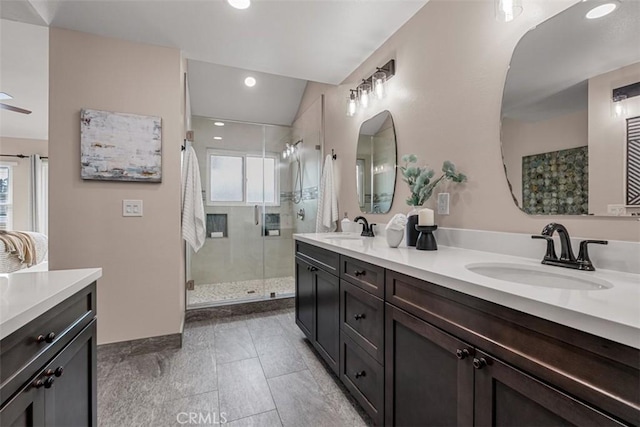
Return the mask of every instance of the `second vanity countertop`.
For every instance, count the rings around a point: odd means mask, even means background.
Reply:
[[[63,301],[86,287],[102,276],[102,268],[89,268],[83,269],[4,274],[0,276],[0,340],[4,338]]]
[[[539,260],[460,248],[438,246],[438,251],[419,251],[412,247],[401,246],[397,248],[390,248],[383,237],[339,240],[330,238],[344,233],[332,233],[324,234],[308,233],[294,235],[294,239],[367,262],[473,296],[636,348],[640,350],[640,275],[600,269],[594,272],[586,272],[558,267],[541,265]],[[491,278],[470,271],[464,266],[477,263],[495,263],[516,264],[547,269],[553,273],[604,280],[612,284],[613,288],[596,290],[583,290],[548,288],[509,282]]]

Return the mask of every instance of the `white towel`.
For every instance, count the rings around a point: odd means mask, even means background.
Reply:
[[[333,161],[331,155],[327,155],[325,161],[319,189],[318,200],[318,209],[316,223],[316,233],[331,232],[337,230],[338,212],[338,206],[337,195],[334,183]]]
[[[189,142],[187,145],[183,162],[182,177],[182,237],[193,249],[196,253],[203,246],[206,236],[206,229],[205,216],[202,195],[202,190],[199,167],[195,151]]]

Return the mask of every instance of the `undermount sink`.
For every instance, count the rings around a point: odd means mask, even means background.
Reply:
[[[347,235],[349,234],[341,235],[336,235],[338,234],[334,235],[323,236],[323,239],[328,240],[362,240],[365,238],[359,235]]]
[[[550,271],[550,269],[559,267],[533,266],[519,264],[499,263],[476,263],[465,265],[466,269],[474,273],[487,277],[500,280],[539,287],[564,289],[581,290],[602,290],[612,288],[612,284],[604,280],[593,277],[585,277],[585,273],[577,273],[572,274],[571,271],[563,272]]]

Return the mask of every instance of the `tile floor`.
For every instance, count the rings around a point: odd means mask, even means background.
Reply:
[[[187,291],[187,302],[189,307],[195,307],[208,304],[233,300],[262,299],[264,296],[269,297],[271,293],[275,293],[279,297],[285,295],[292,295],[295,291],[295,281],[293,276],[288,277],[272,278],[261,280],[252,280],[233,282],[227,282],[208,284],[196,284],[193,290]]]
[[[329,369],[320,359],[295,323],[293,309],[189,323],[185,326],[183,348],[138,355],[129,354],[129,347],[98,349],[98,418],[100,426],[157,426],[212,425],[225,423],[231,426],[370,426],[370,420]]]

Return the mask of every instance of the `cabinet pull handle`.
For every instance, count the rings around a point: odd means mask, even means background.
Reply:
[[[487,366],[487,362],[485,358],[474,358],[473,360],[473,364],[474,368],[478,369],[482,369],[483,367]]]
[[[48,343],[52,343],[56,336],[57,335],[53,332],[51,332],[46,335],[39,335],[36,339],[37,343],[47,342]]]
[[[363,313],[361,314],[355,314],[354,317],[355,320],[365,319],[366,317],[367,316]]]
[[[44,387],[47,389],[51,388],[53,384],[55,381],[55,377],[49,377],[44,380]]]
[[[366,272],[365,270],[356,270],[355,269],[354,274],[357,277],[363,276],[367,273]]]
[[[32,384],[33,387],[36,388],[40,388],[44,386],[44,382],[40,379],[36,379]]]
[[[456,352],[456,357],[461,360],[466,358],[466,357],[470,356],[470,354],[469,350],[465,348],[466,349],[457,349]]]
[[[364,371],[362,371],[354,373],[355,378],[357,379],[361,377],[365,377],[366,375],[366,371],[362,370]]]
[[[314,266],[310,266],[309,269],[310,272],[314,272],[318,270],[318,268]]]
[[[64,368],[61,366],[60,366],[56,368],[54,374],[56,377],[60,377],[62,376],[64,372]]]

